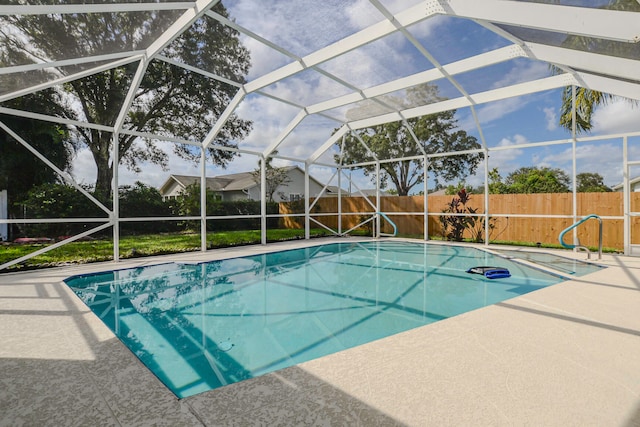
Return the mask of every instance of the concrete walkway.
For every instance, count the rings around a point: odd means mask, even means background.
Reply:
[[[171,261],[200,261],[298,247],[302,244],[320,244],[321,239],[214,251],[126,261],[119,264],[105,263],[0,275],[0,426],[150,426],[273,426],[277,425],[402,426],[640,426],[640,259],[620,256],[604,256],[607,269],[488,307],[260,377],[181,400],[176,399],[61,281],[69,275]]]

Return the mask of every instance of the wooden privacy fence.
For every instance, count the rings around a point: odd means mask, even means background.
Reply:
[[[489,195],[489,213],[501,216],[492,217],[491,221],[494,226],[489,236],[491,241],[498,240],[502,241],[553,244],[558,242],[559,233],[575,221],[571,218],[540,218],[539,215],[562,216],[572,216],[573,193],[549,193],[547,194],[517,194]],[[577,193],[577,214],[578,218],[591,214],[596,214],[602,217],[619,217],[619,219],[611,219],[603,218],[603,246],[622,250],[624,245],[623,214],[623,192],[610,192],[608,193]],[[381,196],[381,211],[391,218],[397,226],[399,235],[423,236],[424,218],[424,196]],[[370,216],[374,211],[373,207],[361,197],[344,197],[342,201],[342,230],[346,231]],[[319,200],[312,210],[312,217],[335,231],[338,227],[338,199],[326,197]],[[454,196],[428,196],[428,227],[430,236],[442,236],[442,228],[439,217]],[[597,246],[598,232],[598,221],[590,220],[578,227],[578,237],[582,245]],[[474,193],[466,206],[478,209],[477,213],[484,213],[485,207],[484,195]],[[640,218],[633,217],[631,243],[640,243]],[[284,219],[284,225],[289,228],[300,228],[305,224],[303,220],[289,217]],[[640,193],[633,192],[631,196],[631,211],[640,211]],[[287,204],[280,204],[280,214],[302,213],[299,208],[296,212]],[[572,233],[568,233],[565,239],[567,243],[572,243]],[[387,225],[383,231],[388,232],[392,229]],[[369,199],[375,204],[375,196]]]

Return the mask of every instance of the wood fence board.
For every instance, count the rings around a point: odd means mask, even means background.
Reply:
[[[490,235],[490,240],[520,242],[557,244],[559,233],[574,222],[570,218],[502,217],[492,219],[495,226]],[[497,214],[512,215],[572,215],[573,193],[551,193],[549,194],[509,194],[489,196],[489,211]],[[386,213],[396,224],[400,235],[422,236],[424,232],[424,196],[381,196],[381,211]],[[623,216],[623,192],[610,192],[608,193],[580,193],[576,195],[578,217],[594,214],[606,217]],[[361,212],[357,215],[344,215],[342,219],[342,229],[347,230],[370,216],[374,211],[373,207],[361,197],[345,197],[342,201],[342,213]],[[428,221],[429,235],[434,236],[441,236],[442,232],[438,214],[442,212],[454,196],[429,196],[427,201],[429,215]],[[603,246],[622,250],[624,243],[623,219],[603,219]],[[338,207],[337,198],[326,197],[319,200],[313,212],[336,213],[332,216],[313,217],[322,223],[333,229],[337,229],[338,221],[337,211]],[[589,221],[578,227],[578,237],[581,244],[597,247],[598,231],[597,221]],[[476,209],[478,213],[484,213],[484,195],[472,194],[467,206]],[[640,218],[636,217],[632,219],[632,243],[640,244]],[[640,211],[640,192],[632,192],[631,197],[632,211]],[[292,221],[288,218],[282,221],[288,227],[299,227],[300,220]],[[391,232],[392,227],[384,222],[383,232]],[[572,243],[573,235],[569,232],[566,237],[566,243]],[[291,212],[281,204],[280,213],[285,214]],[[414,215],[394,215],[398,212],[416,213]]]

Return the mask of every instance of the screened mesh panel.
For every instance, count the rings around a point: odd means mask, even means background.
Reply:
[[[161,11],[62,14],[42,15],[10,15],[0,16],[0,26],[4,42],[1,47],[4,56],[3,60],[13,65],[29,64],[35,59],[51,61],[140,50],[149,47],[184,11]]]
[[[552,73],[548,64],[530,59],[526,58],[515,58],[511,60],[492,65],[479,69],[456,75],[455,79],[459,83],[471,94],[513,85],[550,76]]]
[[[329,129],[335,129],[340,127],[340,123],[319,115],[310,115],[305,117],[301,123],[285,138],[277,148],[278,154],[288,157],[299,158],[307,158],[330,137],[331,132],[326,131]]]
[[[587,8],[609,8],[615,5],[619,5],[619,7],[624,8],[625,3],[613,0],[511,0],[514,1],[520,1],[534,3],[557,5],[568,6],[582,7]],[[632,2],[627,2],[627,4],[632,6],[625,9],[634,9]]]
[[[640,44],[582,36],[572,35],[549,31],[505,25],[498,25],[498,26],[519,38],[526,41],[533,42],[587,52],[637,60],[640,59]]]
[[[237,112],[239,119],[250,121],[252,125],[251,131],[243,141],[243,149],[255,151],[263,151],[276,139],[294,117],[299,113],[300,109],[265,96],[255,95],[250,95],[244,99],[238,108]]]
[[[400,2],[393,0],[382,0],[381,3],[392,13],[397,13],[405,9],[418,4],[422,1],[420,0],[404,0]]]
[[[321,68],[335,75],[358,88],[362,89],[380,84],[422,71],[433,68],[432,64],[423,56],[399,33],[394,34],[372,42],[328,61],[320,65]]]
[[[113,61],[100,61],[98,62],[89,62],[52,68],[37,69],[29,70],[21,70],[6,74],[0,74],[0,95],[8,94],[28,88],[36,85],[50,82],[68,77],[72,77],[77,74],[85,71],[89,72],[93,69],[100,69]]]
[[[297,56],[303,56],[337,41],[383,18],[376,9],[367,2],[361,2],[350,0],[334,0],[319,2],[311,0],[290,0],[275,2],[265,2],[258,0],[249,0],[242,2],[223,2],[238,24],[265,38]]]
[[[420,42],[435,58],[442,65],[509,45],[511,42],[473,21],[449,16],[437,15],[408,27],[409,32],[415,36]]]
[[[291,77],[285,79],[261,89],[262,92],[280,97],[285,100],[301,105],[306,106],[324,101],[354,92],[350,88],[312,69],[307,69]]]
[[[31,6],[40,5],[59,5],[62,3],[58,0],[0,0],[0,5],[33,5]],[[192,2],[192,0],[138,0],[137,3],[177,3],[181,2],[188,3]],[[131,0],[92,0],[91,4],[108,4],[131,3]],[[87,2],[83,0],[65,0],[64,5],[78,5],[87,4]],[[185,5],[186,8],[189,5]]]

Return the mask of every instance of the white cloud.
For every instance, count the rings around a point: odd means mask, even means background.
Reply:
[[[504,87],[527,81],[544,77],[549,75],[548,65],[542,62],[526,60],[516,60],[512,68],[493,84],[493,88],[497,88]]]
[[[89,149],[84,148],[78,151],[72,163],[72,170],[71,174],[75,180],[80,184],[92,185],[95,183],[97,171],[93,157]]]
[[[286,127],[299,111],[298,109],[287,104],[282,103],[263,96],[252,96],[246,98],[239,106],[236,112],[239,117],[253,122],[253,128],[249,135],[243,140],[239,142],[239,146],[244,149],[262,151],[274,141],[282,131]]]
[[[272,2],[260,2],[253,0],[239,0],[229,3],[227,7],[231,17],[240,25],[245,27],[268,40],[281,46],[297,55],[303,56],[311,51],[328,45],[377,21],[382,20],[382,16],[367,2],[359,1],[345,8],[341,0],[328,0],[321,2],[310,0],[295,0]],[[338,8],[345,11],[339,15],[334,14]]]
[[[490,123],[500,119],[512,113],[526,108],[532,103],[540,98],[535,95],[527,95],[490,102],[482,105],[476,108],[478,119],[481,125]],[[546,64],[535,61],[523,61],[514,61],[514,65],[498,80],[492,84],[491,88],[501,88],[526,81],[543,77],[549,74],[548,68]],[[461,127],[467,130],[476,128],[472,117],[468,115],[461,123]],[[550,112],[545,107],[544,112],[547,123],[547,129],[552,131],[551,124]]]
[[[309,105],[349,93],[354,91],[312,70],[307,71],[271,85],[264,90],[266,92],[291,101],[301,105]]]
[[[423,0],[384,0],[382,3],[390,12],[394,14],[409,8],[410,7],[420,3]]]
[[[361,88],[367,88],[407,73],[402,69],[415,62],[414,51],[407,51],[405,38],[401,34],[397,33],[347,53],[324,63],[321,67],[327,71],[346,80],[350,83]]]
[[[286,2],[257,2],[253,0],[240,0],[227,5],[232,19],[237,18],[238,23],[271,42],[281,46],[295,55],[303,56],[314,50],[330,44],[342,37],[358,31],[385,19],[367,0],[358,0],[345,7],[340,20],[336,19],[332,12],[335,8],[331,1],[326,2],[304,1],[298,0]],[[252,66],[248,76],[250,80],[294,61],[294,60],[250,37],[241,36],[241,40],[251,53]],[[393,2],[402,5],[401,9],[406,8],[406,0]],[[258,7],[262,13],[254,13]]]
[[[497,168],[503,178],[511,172],[520,167],[520,163],[516,160],[525,152],[521,149],[514,148],[506,150],[491,151],[489,155],[489,170]],[[496,147],[507,147],[515,145],[529,143],[528,139],[522,135],[517,134],[511,137],[506,137],[500,140]],[[467,183],[473,186],[478,186],[483,184],[484,180],[484,162],[480,162],[475,176],[467,178]]]
[[[597,108],[594,112],[592,120],[593,124],[592,133],[596,134],[619,133],[640,131],[640,107],[632,105],[629,101],[621,99],[617,99],[612,102]]]
[[[292,62],[292,59],[269,47],[260,42],[255,39],[247,37],[241,37],[242,44],[250,51],[251,67],[247,77],[249,81]]]
[[[545,117],[547,125],[546,124],[546,129],[550,131],[557,129],[558,125],[558,119],[557,114],[555,109],[550,107],[544,107],[543,110]]]
[[[476,109],[478,119],[481,125],[490,123],[503,117],[525,106],[526,104],[521,98],[510,98],[503,100],[497,101],[482,105]],[[475,123],[471,114],[470,114],[459,122],[462,129],[475,129]]]
[[[622,181],[622,143],[621,142],[589,143],[578,143],[576,146],[576,155],[577,173],[587,172],[598,173],[603,177],[605,184],[611,186],[617,184]],[[537,165],[545,167],[560,168],[564,169],[569,174],[571,174],[572,168],[572,149],[571,145],[565,145],[563,149],[549,154],[543,157]]]
[[[361,29],[367,27],[384,19],[384,18],[371,4],[368,0],[357,0],[345,7],[345,14],[354,28],[359,28]],[[404,3],[407,0],[403,0]]]

